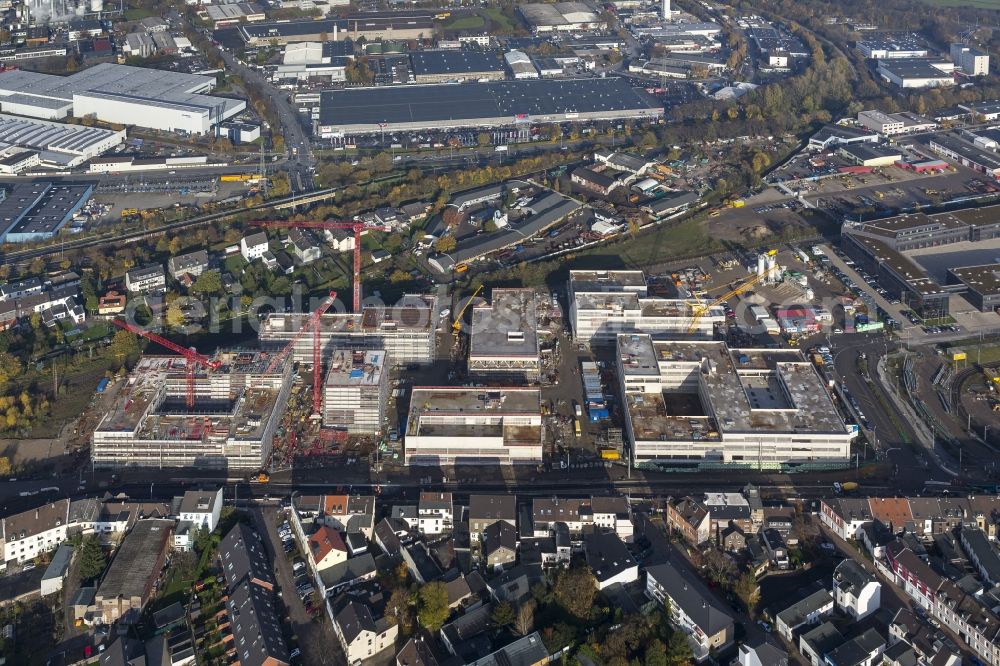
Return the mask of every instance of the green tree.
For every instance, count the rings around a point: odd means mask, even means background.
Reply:
[[[666,646],[657,638],[653,638],[647,645],[645,650],[643,662],[644,666],[668,666],[668,662],[666,652]]]
[[[183,313],[180,308],[175,304],[171,304],[166,311],[166,325],[171,328],[179,328],[183,326],[185,322],[185,318]]]
[[[90,536],[82,540],[78,550],[79,573],[81,580],[91,580],[101,575],[106,565],[106,557],[103,550],[97,540],[95,536]]]
[[[451,252],[455,250],[457,246],[457,242],[454,236],[446,236],[436,241],[435,248],[438,252],[445,253]]]
[[[438,580],[422,586],[418,593],[418,611],[417,618],[420,625],[432,633],[440,629],[447,619],[450,613],[447,591],[444,584]]]
[[[668,666],[689,666],[693,660],[693,654],[689,642],[685,633],[681,631],[675,631],[671,636],[667,644],[666,657],[666,662]]]
[[[138,338],[134,334],[124,330],[119,330],[114,336],[110,345],[110,353],[124,363],[126,359],[136,356],[139,352]]]
[[[498,603],[494,608],[491,617],[494,626],[498,628],[504,628],[512,625],[516,621],[515,612],[512,606],[508,601],[505,600]]]
[[[588,568],[584,566],[578,566],[563,571],[559,574],[554,587],[554,595],[557,602],[568,612],[578,618],[584,619],[589,617],[597,589],[596,579]]]
[[[17,357],[5,351],[0,353],[0,386],[15,378],[20,375],[23,369],[21,362]]]
[[[390,278],[390,283],[397,284],[407,282],[410,280],[410,275],[404,271],[397,269],[391,273]]]
[[[213,294],[221,292],[222,289],[221,276],[218,270],[207,270],[200,274],[190,289],[194,292],[202,294]]]

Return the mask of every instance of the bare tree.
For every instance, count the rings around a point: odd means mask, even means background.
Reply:
[[[526,636],[534,630],[534,621],[535,601],[531,599],[521,604],[518,608],[514,624],[514,631],[521,636]]]

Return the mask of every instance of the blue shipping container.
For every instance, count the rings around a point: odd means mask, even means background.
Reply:
[[[109,384],[109,379],[104,377],[99,383],[96,390],[97,393],[103,393]]]

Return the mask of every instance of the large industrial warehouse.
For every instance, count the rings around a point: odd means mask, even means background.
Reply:
[[[58,168],[72,168],[91,158],[96,157],[124,141],[126,137],[125,130],[113,131],[113,130],[28,119],[0,114],[0,144],[39,151],[39,156],[41,164]]]
[[[104,63],[68,76],[60,76],[20,70],[6,72],[0,75],[0,112],[49,120],[59,120],[69,116],[82,117],[90,116],[104,122],[191,134],[210,133],[215,125],[245,110],[246,101],[207,95],[215,87],[215,78],[205,76]]]
[[[632,87],[622,78],[612,77],[600,79],[536,80],[493,81],[478,83],[342,89],[322,92],[316,133],[323,138],[353,134],[374,133],[384,129],[390,131],[414,131],[469,127],[494,127],[524,123],[579,122],[633,118],[655,120],[663,117],[663,106],[643,91]]]
[[[541,366],[535,293],[532,289],[492,289],[492,305],[478,305],[473,309],[468,366],[469,375],[479,381],[490,383],[504,382],[513,384],[538,381]]]

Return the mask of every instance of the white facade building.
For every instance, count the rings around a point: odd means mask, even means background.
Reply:
[[[874,612],[880,607],[881,584],[877,580],[874,574],[865,570],[862,565],[853,560],[846,559],[836,567],[833,577],[833,588],[834,600],[838,609],[856,620],[860,620]]]
[[[257,259],[263,257],[265,253],[269,251],[269,244],[267,236],[265,232],[261,231],[243,237],[240,241],[240,253],[247,262],[252,262]]]
[[[387,407],[389,386],[388,355],[384,350],[359,350],[335,349],[331,355],[323,396],[323,426],[338,428],[353,433],[376,434],[382,429]]]
[[[62,499],[3,519],[3,533],[4,541],[3,556],[4,566],[11,562],[22,563],[29,562],[40,554],[54,550],[67,538],[67,527],[70,503],[69,499]]]
[[[756,469],[780,469],[785,465],[821,465],[842,466],[848,463],[853,433],[846,427],[821,377],[798,350],[761,350],[731,349],[721,342],[693,341],[654,341],[650,335],[618,335],[618,373],[624,398],[625,428],[633,464],[655,463],[663,465],[708,465],[729,464]]]
[[[543,427],[539,389],[506,387],[485,389],[462,387],[415,387],[412,392],[404,439],[405,453],[404,459],[406,465],[449,465],[465,463],[490,464],[536,464],[542,461]]]
[[[569,287],[570,319],[575,340],[593,345],[613,345],[619,333],[646,333],[696,339],[712,339],[715,325],[725,322],[724,310],[719,305],[696,317],[692,299],[669,299],[648,297],[645,276],[641,271],[571,271]]]
[[[418,531],[424,535],[435,535],[452,532],[454,525],[454,509],[452,493],[421,492],[417,509],[417,523]]]

